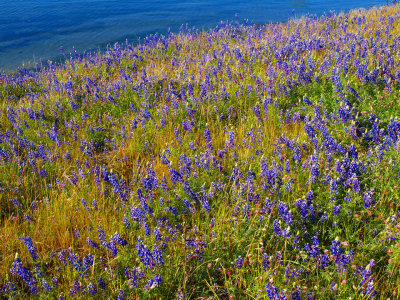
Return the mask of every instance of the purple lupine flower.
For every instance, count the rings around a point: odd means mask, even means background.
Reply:
[[[92,295],[95,295],[97,292],[97,288],[95,284],[91,283],[89,283],[87,287],[88,288],[88,292]]]
[[[37,262],[34,267],[35,275],[36,273],[37,277],[43,277],[43,273],[42,272],[39,264]]]
[[[248,203],[245,203],[244,207],[243,205],[243,213],[246,220],[247,222],[249,218],[249,211],[250,213],[249,208],[249,207]]]
[[[11,274],[13,275],[17,275],[28,285],[31,292],[31,293],[36,294],[37,292],[37,288],[36,283],[29,270],[25,267],[23,267],[22,262],[18,257],[16,257],[10,270]]]
[[[363,294],[366,295],[367,299],[370,299],[376,296],[377,293],[374,288],[373,278],[372,271],[373,266],[375,266],[375,262],[372,258],[369,263],[366,267],[362,272],[362,279],[359,285],[359,290],[366,285],[367,286],[366,290],[363,290]]]
[[[377,119],[375,119],[371,130],[372,134],[372,141],[375,143],[373,144],[378,144],[380,140],[380,135],[379,120]]]
[[[154,243],[153,248],[152,255],[154,259],[154,260],[157,264],[164,265],[163,259],[162,250],[158,248],[159,247],[155,244]]]
[[[80,275],[83,275],[82,268],[83,270],[83,266],[82,263],[79,258],[79,255],[75,254],[72,252],[72,248],[69,248],[68,255],[67,253],[67,258],[69,262],[74,268],[75,270],[79,272]]]
[[[52,289],[52,288],[43,277],[42,282],[42,287],[47,291],[51,291]]]
[[[299,287],[298,287],[294,289],[291,294],[291,299],[296,300],[301,300],[301,295],[299,289]]]
[[[278,300],[285,299],[287,298],[285,297],[279,293],[278,289],[274,286],[272,282],[268,282],[265,287],[267,294],[270,300],[280,299]]]
[[[66,251],[67,250],[63,249],[61,250],[60,250],[57,256],[57,257],[61,264],[63,264],[65,267],[67,264],[67,263],[64,256],[66,252]]]
[[[98,208],[97,201],[94,199],[92,201],[92,205],[95,211],[96,210],[97,212]]]
[[[98,231],[97,229],[98,233],[98,237],[100,241],[101,246],[104,248],[108,248],[108,245],[104,230],[103,231],[102,226],[99,226]]]
[[[270,264],[269,259],[269,257],[267,253],[264,253],[262,256],[262,264],[264,272],[268,269],[269,269]]]
[[[297,208],[300,213],[301,218],[305,224],[308,214],[308,209],[307,202],[302,199],[299,199],[295,201],[295,204]]]
[[[153,264],[153,257],[152,253],[143,243],[139,238],[135,247],[136,248],[138,252],[138,256],[139,256],[146,269],[148,268],[152,268]]]
[[[124,224],[125,228],[129,228],[130,227],[130,223],[128,218],[125,216],[123,218],[123,226]]]
[[[162,237],[161,233],[158,227],[156,227],[154,228],[154,232],[155,240],[157,241],[161,241]]]
[[[189,178],[191,174],[192,166],[192,162],[190,158],[185,155],[187,154],[182,154],[180,157],[179,165],[179,169],[180,173],[186,176],[186,178]]]
[[[312,182],[316,182],[317,178],[318,179],[320,172],[319,167],[318,156],[316,155],[312,155],[311,158],[311,172],[310,170]]]
[[[94,261],[94,256],[91,254],[89,254],[83,258],[83,269],[86,271],[93,265]]]
[[[369,299],[374,298],[376,297],[378,293],[375,289],[374,283],[373,280],[370,280],[367,284],[367,285],[366,289],[365,294],[368,300]]]
[[[265,213],[269,215],[276,204],[276,203],[271,201],[271,200],[267,198],[265,199],[265,203],[264,207]]]
[[[208,196],[205,194],[207,193],[205,193],[202,198],[202,204],[204,208],[207,213],[210,213],[211,210],[210,205],[208,200]]]
[[[79,108],[79,105],[76,103],[71,99],[70,101],[70,105],[72,110],[75,111]]]
[[[34,246],[32,241],[30,237],[26,237],[22,238],[18,238],[23,241],[24,241],[25,245],[26,245],[31,256],[34,261],[36,261],[38,257],[36,247]]]
[[[98,284],[101,289],[105,289],[107,286],[102,277],[99,277],[98,280]]]
[[[117,300],[124,300],[125,299],[124,294],[124,290],[120,289],[117,297]]]
[[[262,121],[261,114],[259,105],[255,105],[254,109],[254,113],[257,118],[261,123]]]
[[[330,194],[332,195],[330,201],[333,202],[337,199],[336,198],[338,191],[337,181],[333,179],[330,182]]]
[[[58,277],[57,276],[53,276],[52,279],[52,281],[55,289],[56,288],[57,290],[58,286],[58,282],[59,284]]]
[[[230,181],[236,181],[234,180],[238,178],[239,175],[240,177],[240,170],[236,167],[238,166],[235,166],[232,171],[232,174],[230,178]]]
[[[289,174],[291,170],[290,167],[290,161],[288,160],[286,160],[285,165],[285,172]]]
[[[140,282],[144,277],[144,273],[138,268],[134,268],[133,267],[131,272],[128,267],[125,267],[125,271],[124,271],[129,283],[130,287],[132,288],[136,288]]]
[[[183,205],[184,204],[187,209],[188,207],[190,211],[192,207],[192,206],[190,202],[185,198],[183,199],[182,200]]]
[[[99,249],[99,245],[88,237],[86,241],[87,241],[88,245],[89,245],[94,248]]]
[[[17,198],[12,198],[11,197],[10,202],[12,202],[14,207],[16,208],[20,208],[22,207],[19,202]]]
[[[310,139],[313,139],[314,138],[316,133],[315,134],[315,130],[309,123],[305,123],[304,128],[304,129],[306,132],[306,133]]]
[[[141,205],[144,210],[150,215],[152,215],[153,211],[147,203],[146,198],[144,197],[142,192],[140,188],[138,188],[137,191],[138,197]]]
[[[275,219],[273,223],[273,229],[276,235],[280,236],[282,235],[282,231],[280,227],[280,222],[277,220],[279,219]]]
[[[237,260],[235,264],[235,268],[241,268],[243,266],[244,260],[241,256],[238,256]]]
[[[352,257],[352,253],[346,254],[343,253],[343,250],[338,239],[334,239],[336,240],[333,240],[331,245],[330,248],[336,264],[340,273],[342,273],[345,271],[346,267],[350,262]]]
[[[170,179],[173,184],[175,184],[177,182],[181,182],[183,179],[182,175],[178,172],[171,166],[169,169],[170,175]]]
[[[290,212],[288,207],[285,203],[281,202],[278,205],[278,212],[279,214],[282,218],[285,221],[286,225],[292,225],[293,221],[292,220],[292,215]]]
[[[354,160],[358,160],[358,153],[353,143],[352,145],[351,143],[350,148],[349,150]]]
[[[299,146],[297,145],[295,145],[293,151],[294,149],[294,153],[292,158],[293,160],[296,164],[300,164],[301,162],[301,150]]]
[[[230,130],[228,134],[229,138],[228,137],[228,142],[230,147],[233,148],[235,144],[235,134],[233,130]]]
[[[167,165],[171,164],[170,163],[170,162],[167,157],[163,154],[161,154],[160,157],[161,163]]]
[[[210,143],[211,141],[211,137],[209,128],[207,127],[204,131],[204,135],[205,141],[206,143]]]
[[[8,282],[7,280],[1,290],[3,292],[7,294],[8,293],[10,293],[16,290],[16,287],[14,283],[8,280]]]
[[[24,214],[24,219],[30,222],[34,222],[33,218],[31,218],[28,214]]]
[[[351,177],[346,181],[347,184],[352,187],[355,192],[359,194],[361,193],[361,188],[359,180],[356,174],[353,173]]]
[[[143,224],[144,231],[145,229],[145,234],[146,236],[150,236],[151,232],[149,225],[145,222]]]
[[[111,240],[112,240],[122,246],[126,246],[128,243],[125,239],[121,237],[119,233],[116,232],[110,239]]]
[[[161,282],[162,282],[162,278],[160,274],[155,276],[146,283],[145,288],[149,290],[157,287],[160,286]]]
[[[371,206],[372,200],[370,194],[367,192],[366,192],[363,197],[364,202],[364,206],[365,208],[369,208]]]
[[[146,214],[144,210],[138,207],[131,206],[130,216],[132,220],[137,221],[140,223],[144,221],[145,220]]]
[[[333,209],[334,215],[337,216],[339,215],[341,209],[341,205],[335,205]]]

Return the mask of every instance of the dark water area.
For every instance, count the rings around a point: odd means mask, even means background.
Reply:
[[[283,22],[292,17],[293,9],[295,18],[306,14],[319,15],[333,10],[337,13],[357,8],[366,8],[388,4],[383,0],[245,0],[221,0],[217,1],[205,0],[189,0],[173,1],[155,0],[151,1],[81,0],[18,0],[10,1],[0,0],[0,70],[8,72],[15,70],[23,65],[31,67],[43,60],[60,60],[60,46],[64,49],[66,53],[71,53],[74,48],[79,54],[86,50],[103,50],[109,43],[122,42],[137,43],[138,39],[153,33],[166,34],[169,28],[172,32],[177,32],[182,24],[206,30],[218,25],[220,21],[234,21],[236,18],[256,23]]]

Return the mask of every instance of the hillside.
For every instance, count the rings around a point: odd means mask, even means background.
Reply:
[[[127,44],[110,46],[105,53],[65,54],[65,63],[58,65],[49,62],[32,70],[20,69],[16,75],[0,75],[0,297],[22,299],[31,298],[194,299],[343,299],[396,298],[400,290],[400,219],[400,5],[290,20],[285,23],[264,25],[225,23],[207,32],[187,28],[167,36],[151,35],[136,46]]]

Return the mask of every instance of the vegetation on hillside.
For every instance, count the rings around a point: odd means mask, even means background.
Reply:
[[[308,16],[282,23],[261,25],[224,23],[207,32],[185,29],[167,36],[151,35],[136,46],[115,44],[104,53],[72,54],[62,65],[45,64],[34,70],[21,69],[17,75],[0,75],[0,298],[93,298],[108,297],[122,299],[345,299],[396,298],[400,290],[400,192],[400,5],[393,5],[336,15],[332,13],[317,17]]]

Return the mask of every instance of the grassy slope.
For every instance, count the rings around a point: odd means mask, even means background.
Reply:
[[[23,298],[31,294],[28,282],[37,289],[37,296],[89,297],[88,285],[97,284],[97,294],[117,297],[123,289],[125,297],[172,298],[184,295],[188,298],[233,296],[239,298],[273,297],[275,286],[284,295],[321,298],[366,297],[374,295],[385,299],[398,291],[400,254],[397,242],[400,224],[398,220],[399,150],[396,117],[400,115],[399,36],[400,32],[399,5],[380,8],[262,26],[227,25],[208,32],[191,32],[163,37],[151,36],[137,47],[117,45],[104,54],[73,58],[65,65],[48,67],[37,73],[21,72],[21,76],[0,78],[1,192],[0,277],[4,294]],[[26,282],[13,270],[16,254],[31,273]],[[140,239],[153,254],[151,267],[137,250]],[[21,237],[30,237],[38,257],[35,263]],[[124,272],[125,267],[141,272],[144,278],[137,282]],[[163,282],[157,286],[147,282],[160,273]],[[163,263],[157,261],[153,245],[162,250]],[[102,246],[99,225],[104,230],[107,240]],[[100,276],[108,285],[103,291],[98,285]],[[163,237],[158,241],[153,233],[156,226]],[[50,292],[43,287],[43,278],[53,287]],[[183,178],[174,182],[174,170],[179,171]],[[128,242],[119,246],[116,232]],[[99,248],[90,247],[87,237],[99,244]],[[15,291],[5,292],[10,281],[15,285]],[[239,256],[244,258],[243,267],[236,263]],[[209,143],[205,133],[208,128],[212,137]],[[116,243],[117,253],[112,252],[112,243]],[[163,154],[171,163],[162,163]],[[277,223],[287,234],[277,231]],[[187,199],[191,206],[187,207],[182,199]],[[52,281],[57,276],[58,288]]]

